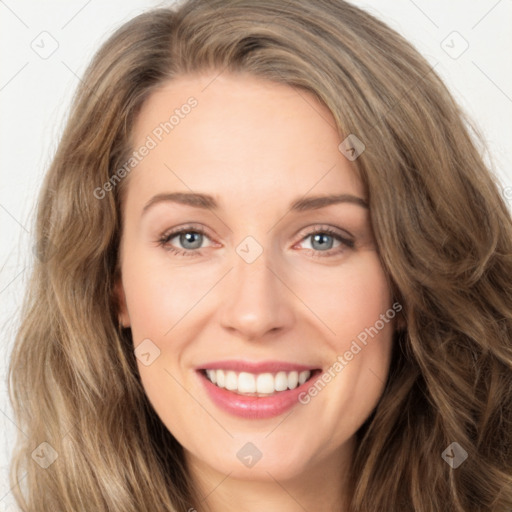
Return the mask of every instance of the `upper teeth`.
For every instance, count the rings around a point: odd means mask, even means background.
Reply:
[[[208,369],[206,372],[208,379],[219,387],[240,393],[254,393],[271,394],[277,391],[291,390],[307,381],[311,375],[311,371],[307,370],[299,372],[295,371],[287,372],[281,371],[274,374],[268,373],[255,374],[244,372],[227,371],[220,369]]]

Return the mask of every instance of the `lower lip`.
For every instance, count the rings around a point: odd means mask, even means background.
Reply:
[[[262,397],[242,395],[235,393],[224,388],[220,388],[214,384],[200,371],[197,372],[201,380],[212,401],[223,410],[233,415],[244,418],[253,419],[264,419],[278,416],[289,410],[294,406],[300,403],[298,398],[301,393],[307,391],[316,379],[321,375],[321,371],[317,370],[310,379],[303,384],[292,390],[283,391],[267,397]]]

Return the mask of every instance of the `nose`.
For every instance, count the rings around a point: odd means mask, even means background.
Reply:
[[[293,293],[287,288],[284,277],[269,264],[268,257],[268,252],[264,250],[262,254],[252,263],[248,263],[236,255],[235,262],[235,267],[228,278],[222,302],[220,315],[222,327],[241,338],[250,341],[261,341],[270,334],[276,334],[289,329],[295,320],[293,308]]]

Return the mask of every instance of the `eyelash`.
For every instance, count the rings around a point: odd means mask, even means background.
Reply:
[[[210,238],[207,234],[205,230],[200,227],[186,226],[162,235],[158,240],[158,245],[173,254],[180,256],[192,257],[201,256],[200,249],[177,249],[169,244],[170,240],[183,233],[197,233]],[[328,251],[320,251],[313,249],[305,249],[311,252],[313,257],[325,257],[334,256],[340,253],[347,248],[354,248],[354,241],[343,237],[335,229],[328,227],[324,227],[308,233],[303,236],[300,241],[302,241],[316,234],[325,234],[331,236],[341,242],[342,246]]]

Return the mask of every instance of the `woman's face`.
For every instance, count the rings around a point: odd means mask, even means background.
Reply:
[[[340,142],[331,113],[308,92],[246,76],[182,76],[154,93],[144,105],[133,131],[133,143],[140,162],[130,173],[123,210],[122,279],[118,288],[122,305],[120,319],[131,328],[142,382],[148,397],[161,420],[183,446],[190,466],[197,469],[247,479],[293,479],[316,467],[338,472],[351,455],[356,431],[374,409],[382,393],[389,368],[395,312],[386,276],[377,254],[364,191],[353,164],[338,149]]]

